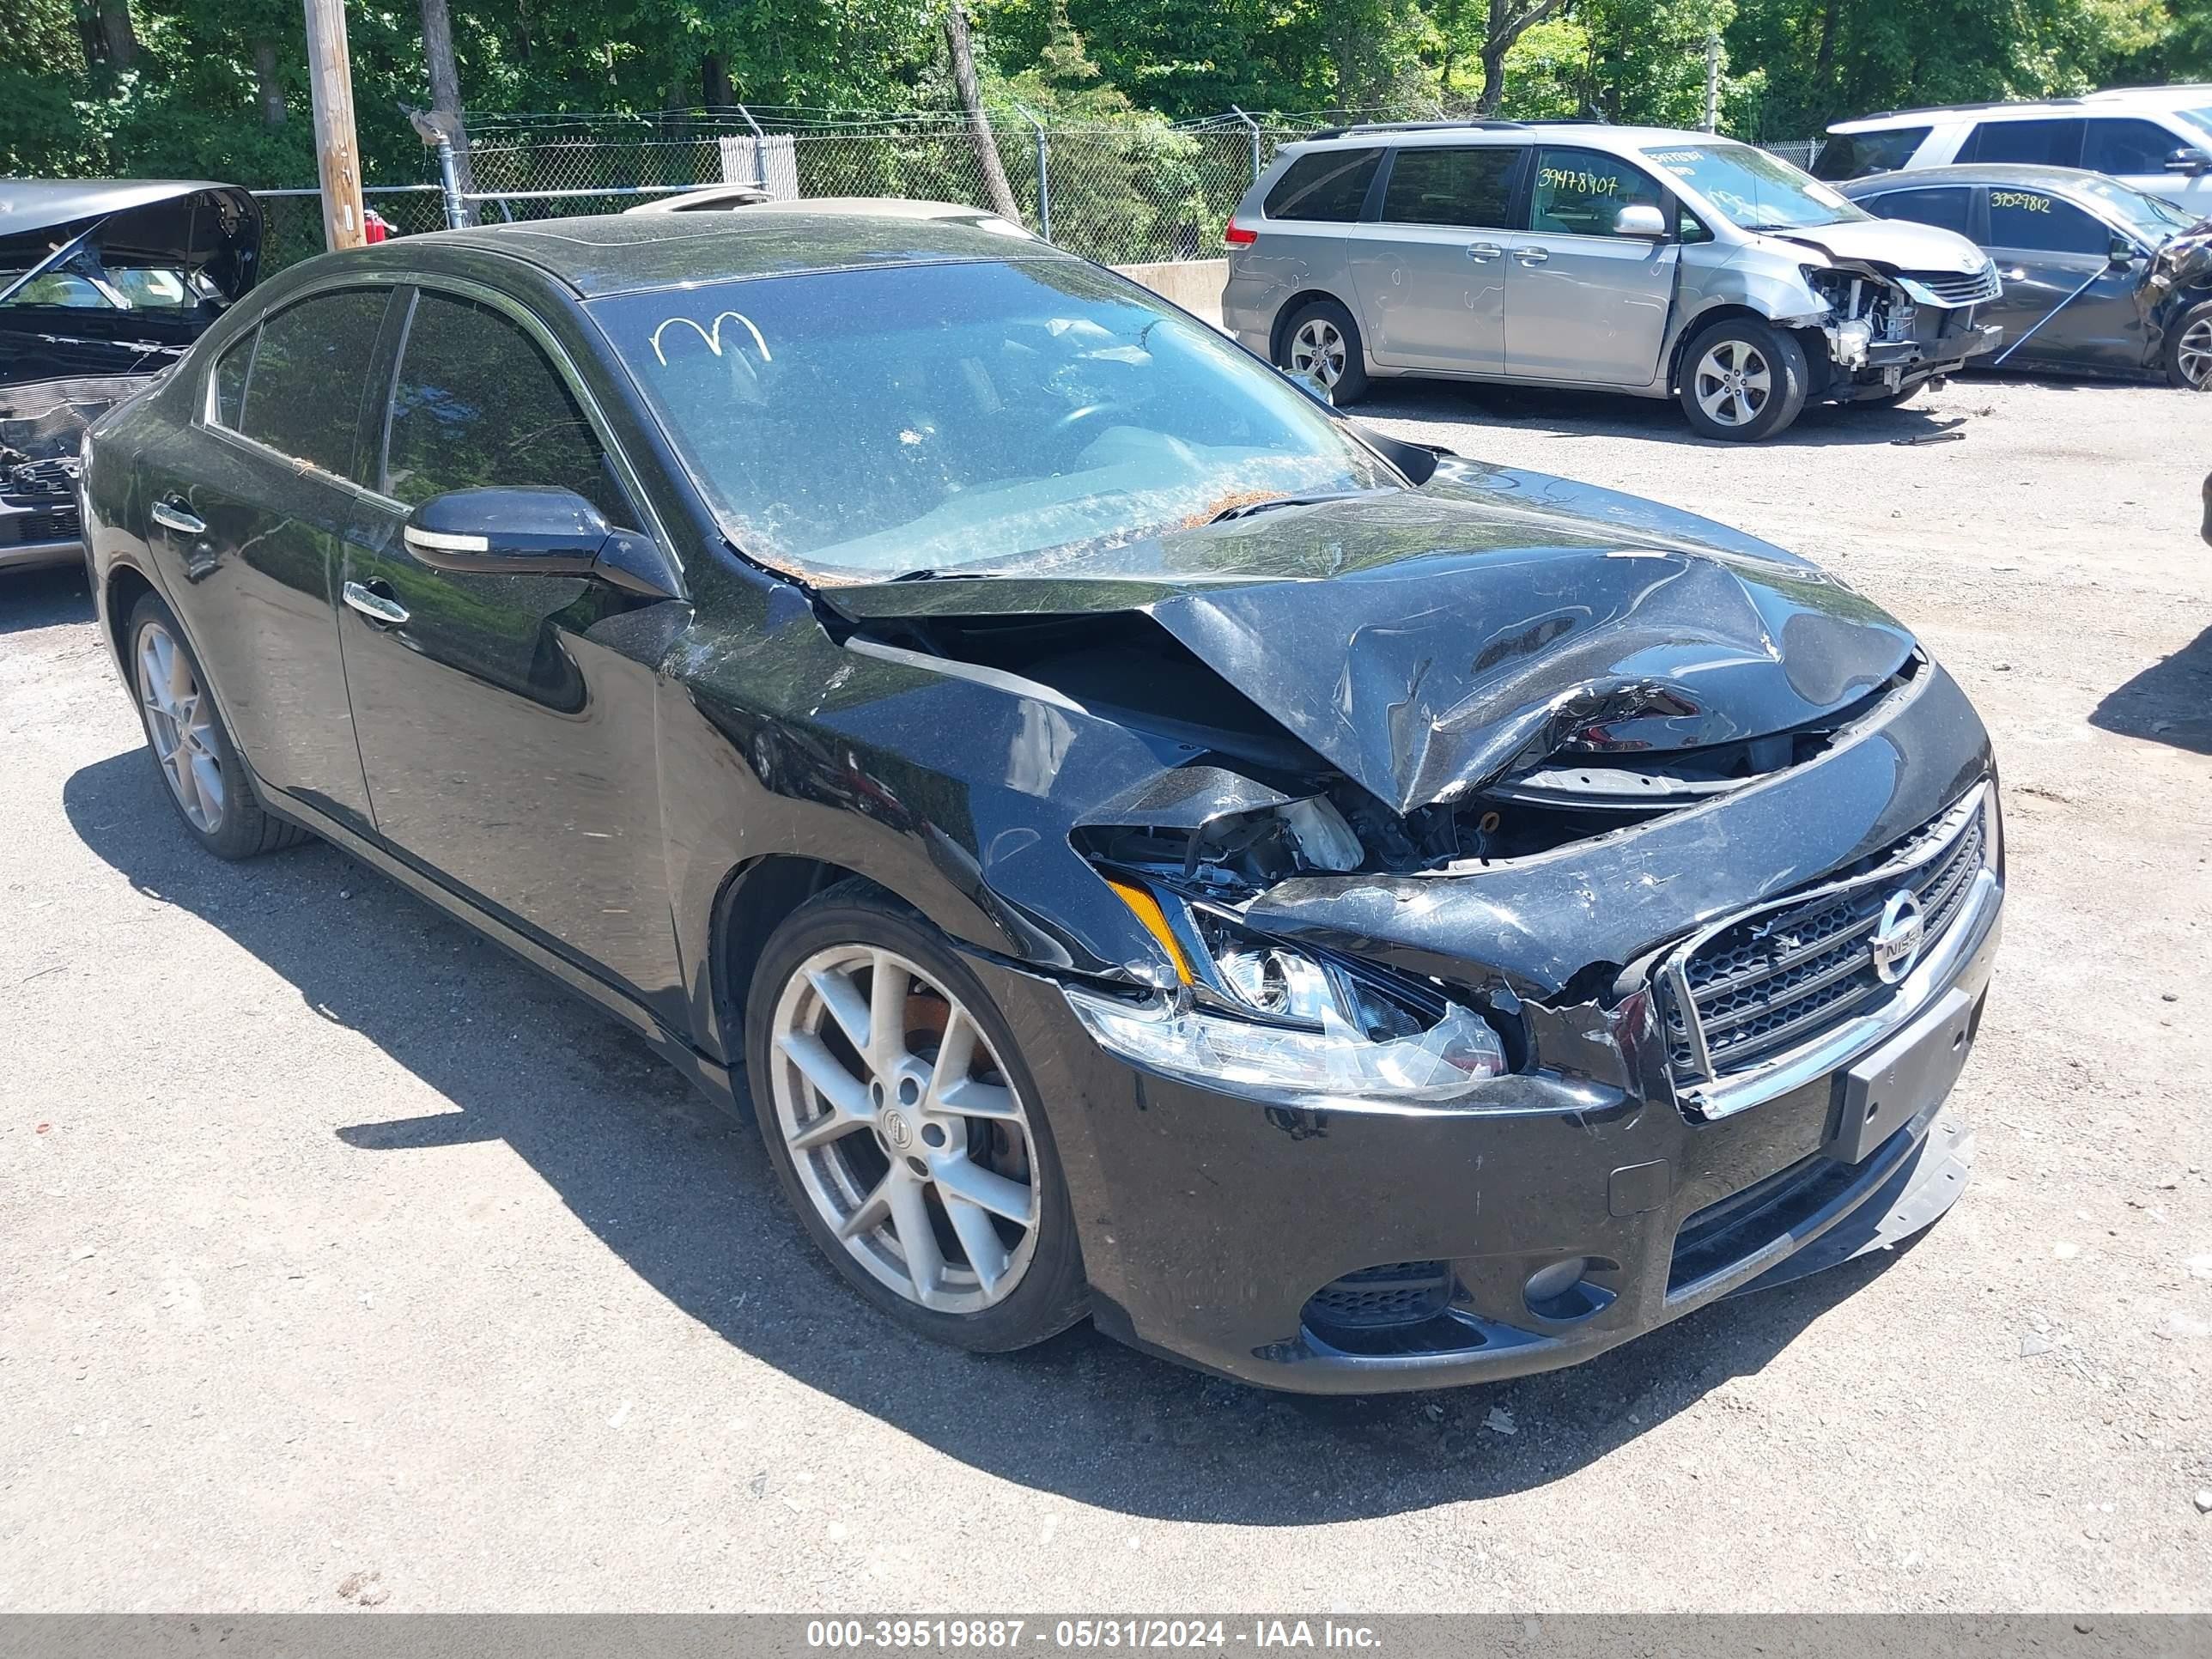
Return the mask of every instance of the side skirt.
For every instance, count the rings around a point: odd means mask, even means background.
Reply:
[[[740,1119],[749,1114],[738,1103],[732,1070],[666,1028],[643,1004],[579,964],[492,915],[382,845],[356,833],[321,811],[255,779],[254,787],[265,809],[306,829],[500,945],[596,1007],[619,1018],[725,1112]]]

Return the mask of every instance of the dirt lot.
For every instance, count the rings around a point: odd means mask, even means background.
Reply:
[[[612,1024],[326,848],[227,867],[197,854],[173,821],[72,580],[0,582],[0,1607],[1191,1609],[2203,1607],[2211,1601],[2212,1321],[2212,593],[2193,513],[2212,448],[2212,396],[1979,382],[1899,412],[1813,414],[1782,444],[1750,450],[1693,444],[1669,407],[1424,386],[1387,392],[1365,411],[1412,436],[1662,497],[1818,556],[1921,629],[1988,717],[2004,768],[2013,883],[1997,992],[1961,1097],[1980,1134],[1976,1181],[1951,1217],[1900,1256],[1705,1311],[1575,1372],[1439,1395],[1312,1403],[1210,1382],[1077,1332],[1028,1357],[985,1361],[924,1348],[867,1314],[809,1255],[748,1127],[728,1126]],[[1955,421],[1964,442],[1892,446]]]

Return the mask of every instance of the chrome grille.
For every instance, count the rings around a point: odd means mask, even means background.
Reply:
[[[1926,271],[1902,271],[1900,276],[1923,289],[1935,302],[1951,307],[1963,307],[1997,299],[2002,289],[1994,262],[1986,264],[1977,272],[1966,274]]]
[[[1887,899],[1900,890],[1911,890],[1921,906],[1924,952],[1955,920],[1987,858],[1986,791],[1978,788],[1954,806],[1887,849],[1863,874],[1826,880],[1794,902],[1788,896],[1700,935],[1672,966],[1666,1012],[1670,1060],[1677,1083],[1698,1083],[1736,1074],[1816,1039],[1851,1018],[1871,1011],[1894,991],[1876,970],[1872,939]]]

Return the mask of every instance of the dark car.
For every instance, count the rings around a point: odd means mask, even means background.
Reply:
[[[1361,428],[1164,301],[1048,244],[965,223],[751,210],[460,230],[307,262],[217,324],[181,371],[94,428],[88,483],[100,611],[188,832],[227,857],[319,834],[550,971],[631,1025],[724,1105],[747,1097],[805,1228],[861,1296],[920,1332],[981,1350],[1035,1343],[1083,1317],[1138,1346],[1267,1385],[1353,1392],[1507,1376],[1582,1359],[1730,1291],[1881,1248],[1937,1216],[1959,1193],[1970,1143],[1944,1101],[1972,1042],[1995,953],[2003,878],[1991,752],[1973,708],[1900,623],[1808,562],[1653,503],[1413,447]]]
[[[1875,214],[1956,229],[1984,248],[1998,265],[2004,291],[1981,314],[2005,329],[2001,349],[1974,365],[2163,380],[2176,386],[2200,386],[2212,373],[2212,223],[2102,173],[2064,167],[1984,164],[1881,174],[1842,185],[1844,193]]]
[[[82,433],[94,417],[179,361],[194,341],[256,278],[262,223],[258,205],[244,189],[202,182],[0,179],[0,569],[78,562],[82,556],[76,489]]]

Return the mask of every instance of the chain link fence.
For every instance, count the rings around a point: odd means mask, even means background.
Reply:
[[[884,196],[994,207],[981,160],[963,118],[956,112],[926,112],[845,119],[747,109],[645,116],[507,117],[482,119],[456,168],[458,211],[477,222],[520,222],[623,211],[645,201],[724,182],[756,185],[782,198]],[[1107,264],[1128,264],[1218,257],[1227,217],[1281,145],[1346,119],[1393,118],[1403,112],[1329,112],[1256,117],[1237,112],[1184,124],[1051,125],[1021,110],[994,118],[991,143],[1024,225],[1060,246]],[[322,249],[319,193],[307,189],[258,192],[268,219],[264,269],[270,271]],[[401,236],[444,228],[449,210],[439,184],[368,187],[364,202]],[[1799,166],[1809,166],[1817,139],[1765,145]]]

